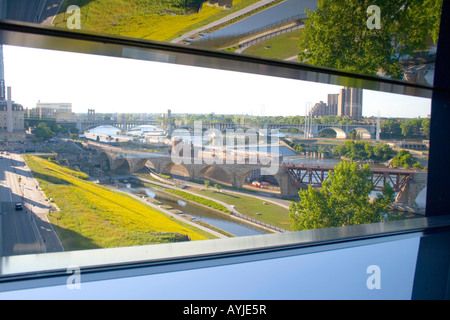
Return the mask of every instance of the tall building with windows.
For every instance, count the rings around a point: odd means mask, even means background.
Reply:
[[[316,103],[310,111],[310,115],[313,117],[321,117],[329,114],[328,106],[322,101],[318,102],[320,103]]]
[[[341,116],[348,117],[355,120],[360,120],[362,117],[362,89],[346,87],[341,89],[339,93],[338,103],[337,110],[337,115]]]
[[[329,115],[337,115],[338,111],[338,106],[339,94],[328,94],[327,103],[330,113]]]
[[[321,117],[329,115],[337,115],[350,118],[356,120],[361,120],[362,116],[362,89],[359,89],[346,87],[341,89],[339,93],[333,94],[328,94],[327,103],[321,101],[315,104],[313,108],[309,111],[310,116],[317,117]]]

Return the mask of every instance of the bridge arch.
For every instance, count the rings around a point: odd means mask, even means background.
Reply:
[[[112,170],[117,174],[131,174],[132,172],[130,164],[128,160],[124,158],[123,159],[119,159],[115,161],[115,168]]]
[[[100,169],[101,167],[102,171],[110,171],[112,167],[112,160],[108,155],[106,152],[100,152],[95,149],[92,149],[94,153],[96,153],[98,156],[100,164]]]
[[[325,127],[318,131],[318,134],[326,130],[330,130],[330,129],[336,132],[336,138],[343,139],[347,138],[347,135],[344,130],[341,129],[336,127]]]
[[[304,129],[299,127],[299,125],[285,125],[287,126],[283,126],[275,129],[281,130],[280,131],[284,129],[295,129],[300,132],[297,133],[305,134],[304,133]]]
[[[192,178],[193,178],[190,171],[183,163],[177,164],[172,161],[169,161],[161,167],[159,173],[170,175],[172,171],[173,168],[178,169],[178,171],[182,171],[185,175],[185,177]]]
[[[280,186],[280,194],[281,192],[281,188],[282,184],[281,183],[280,176],[277,174],[268,174],[264,173],[264,167],[260,167],[262,168],[258,168],[261,170],[261,174],[260,178],[256,179],[257,181],[262,182],[268,182],[270,183],[273,187],[275,182],[279,188]],[[246,173],[242,176],[241,183],[242,186],[253,182],[251,178],[249,182],[247,179],[249,176],[255,169],[251,169]]]
[[[363,140],[368,140],[372,138],[372,136],[370,132],[365,128],[353,128],[351,131],[350,129],[349,136],[351,132],[355,131],[358,136]]]
[[[175,164],[171,166],[169,171],[168,173],[172,175],[182,176],[188,178],[190,178],[190,174],[187,168],[182,164]]]
[[[146,161],[144,165],[145,166],[152,169],[156,172],[157,169],[154,163],[149,159],[145,159]]]
[[[87,127],[83,130],[83,132],[87,132],[86,131],[100,127],[110,127],[112,130],[113,128],[119,130],[117,131],[121,131],[123,130],[119,127],[111,125],[107,124],[109,125],[101,124],[94,124],[92,125],[91,125]],[[108,134],[103,134],[106,135]],[[94,132],[93,134],[95,134]]]
[[[232,178],[220,165],[216,165],[212,164],[206,166],[198,172],[199,176],[204,179],[209,180],[211,180],[215,182],[220,183],[232,185]]]
[[[419,191],[417,196],[414,200],[415,202],[419,208],[420,209],[425,209],[426,207],[427,185],[421,190]]]
[[[224,132],[225,134],[227,130],[232,129],[234,130],[239,129],[237,130],[241,129],[245,130],[242,133],[246,134],[244,135],[248,134],[248,130],[253,130],[261,136],[267,136],[270,131],[268,128],[267,131],[262,131],[265,129],[261,128],[258,128],[250,126],[235,124],[237,125],[229,126],[219,131],[223,134]]]

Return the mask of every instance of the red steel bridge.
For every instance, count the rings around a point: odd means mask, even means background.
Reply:
[[[320,187],[323,181],[327,179],[330,171],[334,171],[334,166],[328,165],[291,164],[290,164],[284,163],[284,170],[289,176],[297,188],[304,189],[309,185],[316,187]],[[393,187],[396,192],[401,192],[409,181],[414,180],[414,171],[401,169],[389,168],[381,168],[371,167],[372,174],[371,179],[376,191],[381,191],[387,182]]]

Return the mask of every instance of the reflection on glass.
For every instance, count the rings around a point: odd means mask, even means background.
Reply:
[[[383,1],[285,0],[229,0],[207,1],[203,0],[127,1],[103,0],[92,1],[86,0],[46,1],[46,5],[36,1],[31,4],[26,0],[3,1],[0,18],[38,23],[59,28],[124,36],[216,50],[222,50],[267,58],[305,63],[354,73],[398,79],[423,85],[433,85],[435,55],[439,31],[442,0]]]
[[[9,92],[0,103],[1,169],[0,173],[2,213],[2,255],[126,246],[235,237],[421,217],[423,213],[427,171],[430,101],[426,99],[280,78],[128,59],[4,46],[4,82]],[[17,203],[23,204],[23,211],[15,207]],[[20,230],[12,238],[11,230]],[[8,108],[20,104],[22,108]]]

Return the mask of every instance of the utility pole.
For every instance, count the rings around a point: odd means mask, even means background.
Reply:
[[[376,130],[376,142],[379,142],[380,140],[380,111],[378,111],[377,119]]]
[[[310,114],[312,102],[307,102],[305,108],[305,123],[304,138],[310,138],[312,134],[312,115]]]

